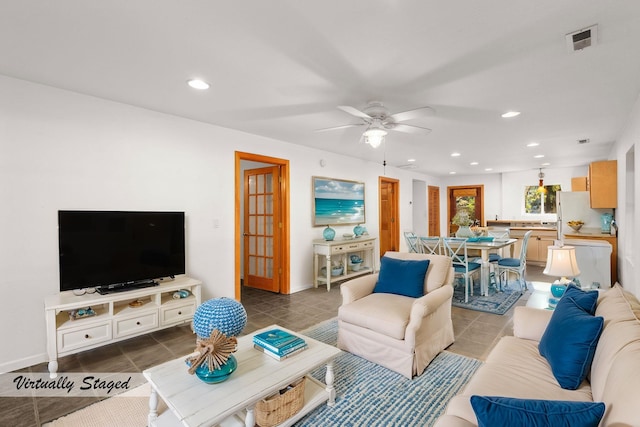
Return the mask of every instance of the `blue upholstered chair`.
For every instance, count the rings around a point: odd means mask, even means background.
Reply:
[[[462,278],[465,289],[465,303],[468,302],[469,294],[473,295],[473,274],[479,274],[481,270],[481,264],[476,262],[470,261],[467,252],[467,240],[463,238],[447,237],[443,237],[442,242],[445,253],[443,254],[448,256],[452,259],[455,275]]]
[[[531,229],[524,234],[519,258],[503,258],[498,261],[496,265],[497,273],[500,285],[500,289],[502,290],[502,281],[504,276],[505,283],[508,283],[509,273],[514,273],[518,275],[518,279],[524,292],[527,288],[525,277],[526,265],[526,257],[528,241],[532,233]]]

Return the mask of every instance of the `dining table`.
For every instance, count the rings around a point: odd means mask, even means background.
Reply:
[[[467,241],[467,249],[480,250],[482,259],[481,268],[481,294],[484,296],[488,296],[490,280],[490,271],[489,254],[491,250],[494,250],[506,248],[512,249],[511,247],[519,240],[514,238],[504,239],[496,239],[488,240],[490,239],[479,237],[481,238],[469,238]]]

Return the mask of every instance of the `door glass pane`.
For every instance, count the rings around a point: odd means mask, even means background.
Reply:
[[[265,218],[266,226],[265,235],[270,236],[271,236],[274,234],[273,225],[273,216],[266,216]]]
[[[264,237],[258,237],[257,240],[257,244],[256,253],[261,256],[263,256],[265,255],[264,246]]]
[[[273,213],[273,195],[267,195],[265,196],[266,202],[265,210],[267,214],[272,215]]]
[[[264,258],[260,257],[258,258],[257,259],[257,274],[262,275],[264,275],[265,267]]]
[[[249,274],[252,275],[256,275],[256,257],[250,256],[249,259]]]
[[[256,237],[254,236],[250,236],[249,239],[249,249],[251,254],[255,254],[257,249],[256,246]]]
[[[257,198],[256,205],[257,203],[257,213],[260,214],[264,214],[264,201],[265,203],[264,195],[258,195]]]
[[[265,192],[264,175],[257,175],[258,180],[257,187],[257,193],[263,193]]]
[[[269,257],[273,257],[273,238],[269,237],[267,237],[266,240],[267,245],[266,246],[266,255]]]
[[[256,226],[256,218],[258,218],[254,215],[250,215],[252,216],[249,216],[249,233],[252,234],[256,234],[257,227]]]
[[[269,258],[267,259],[266,260],[266,271],[265,273],[268,278],[272,278],[273,276],[273,259]]]
[[[264,225],[264,217],[256,217],[258,218],[257,221],[258,226],[257,229],[257,234],[259,235],[263,235],[265,234]]]
[[[255,194],[256,192],[256,180],[255,176],[251,175],[250,177],[249,175],[249,194]]]
[[[272,193],[273,191],[273,176],[272,174],[268,174],[264,177],[266,178],[266,187],[265,192],[268,193]]]
[[[249,196],[249,213],[251,214],[255,214],[256,212],[256,196]]]

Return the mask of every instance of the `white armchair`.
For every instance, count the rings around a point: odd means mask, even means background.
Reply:
[[[342,284],[341,289],[343,300],[338,313],[338,347],[395,371],[409,378],[421,374],[435,356],[455,341],[454,337],[451,313],[454,274],[451,259],[445,256],[410,253],[388,252],[383,256],[403,260],[430,260],[424,281],[424,296],[417,298],[389,293],[373,293],[379,274],[362,276]]]

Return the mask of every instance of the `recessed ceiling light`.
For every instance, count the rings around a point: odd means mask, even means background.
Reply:
[[[535,142],[530,142],[532,143],[527,144],[527,147],[534,147],[539,146],[539,143]]]
[[[451,152],[451,157],[458,157],[462,154],[458,152],[453,152],[452,154]]]
[[[454,171],[449,172],[450,175],[453,175],[457,173]]]
[[[196,79],[192,79],[187,81],[187,84],[191,87],[195,89],[204,90],[208,89],[210,86],[208,83],[202,80]]]
[[[542,158],[546,157],[542,154],[537,154],[539,155],[535,155],[534,158]]]
[[[520,112],[516,111],[509,111],[502,114],[503,119],[504,118],[510,118],[515,117],[521,114]]]
[[[548,162],[544,162],[546,163],[542,163],[541,166],[549,166],[552,164]]]
[[[475,166],[479,164],[478,162],[474,161],[472,162],[470,162],[471,167],[472,166]]]
[[[486,168],[483,170],[487,171],[491,171],[494,169],[490,168]]]
[[[413,158],[406,160],[409,162],[414,162],[417,160]]]

